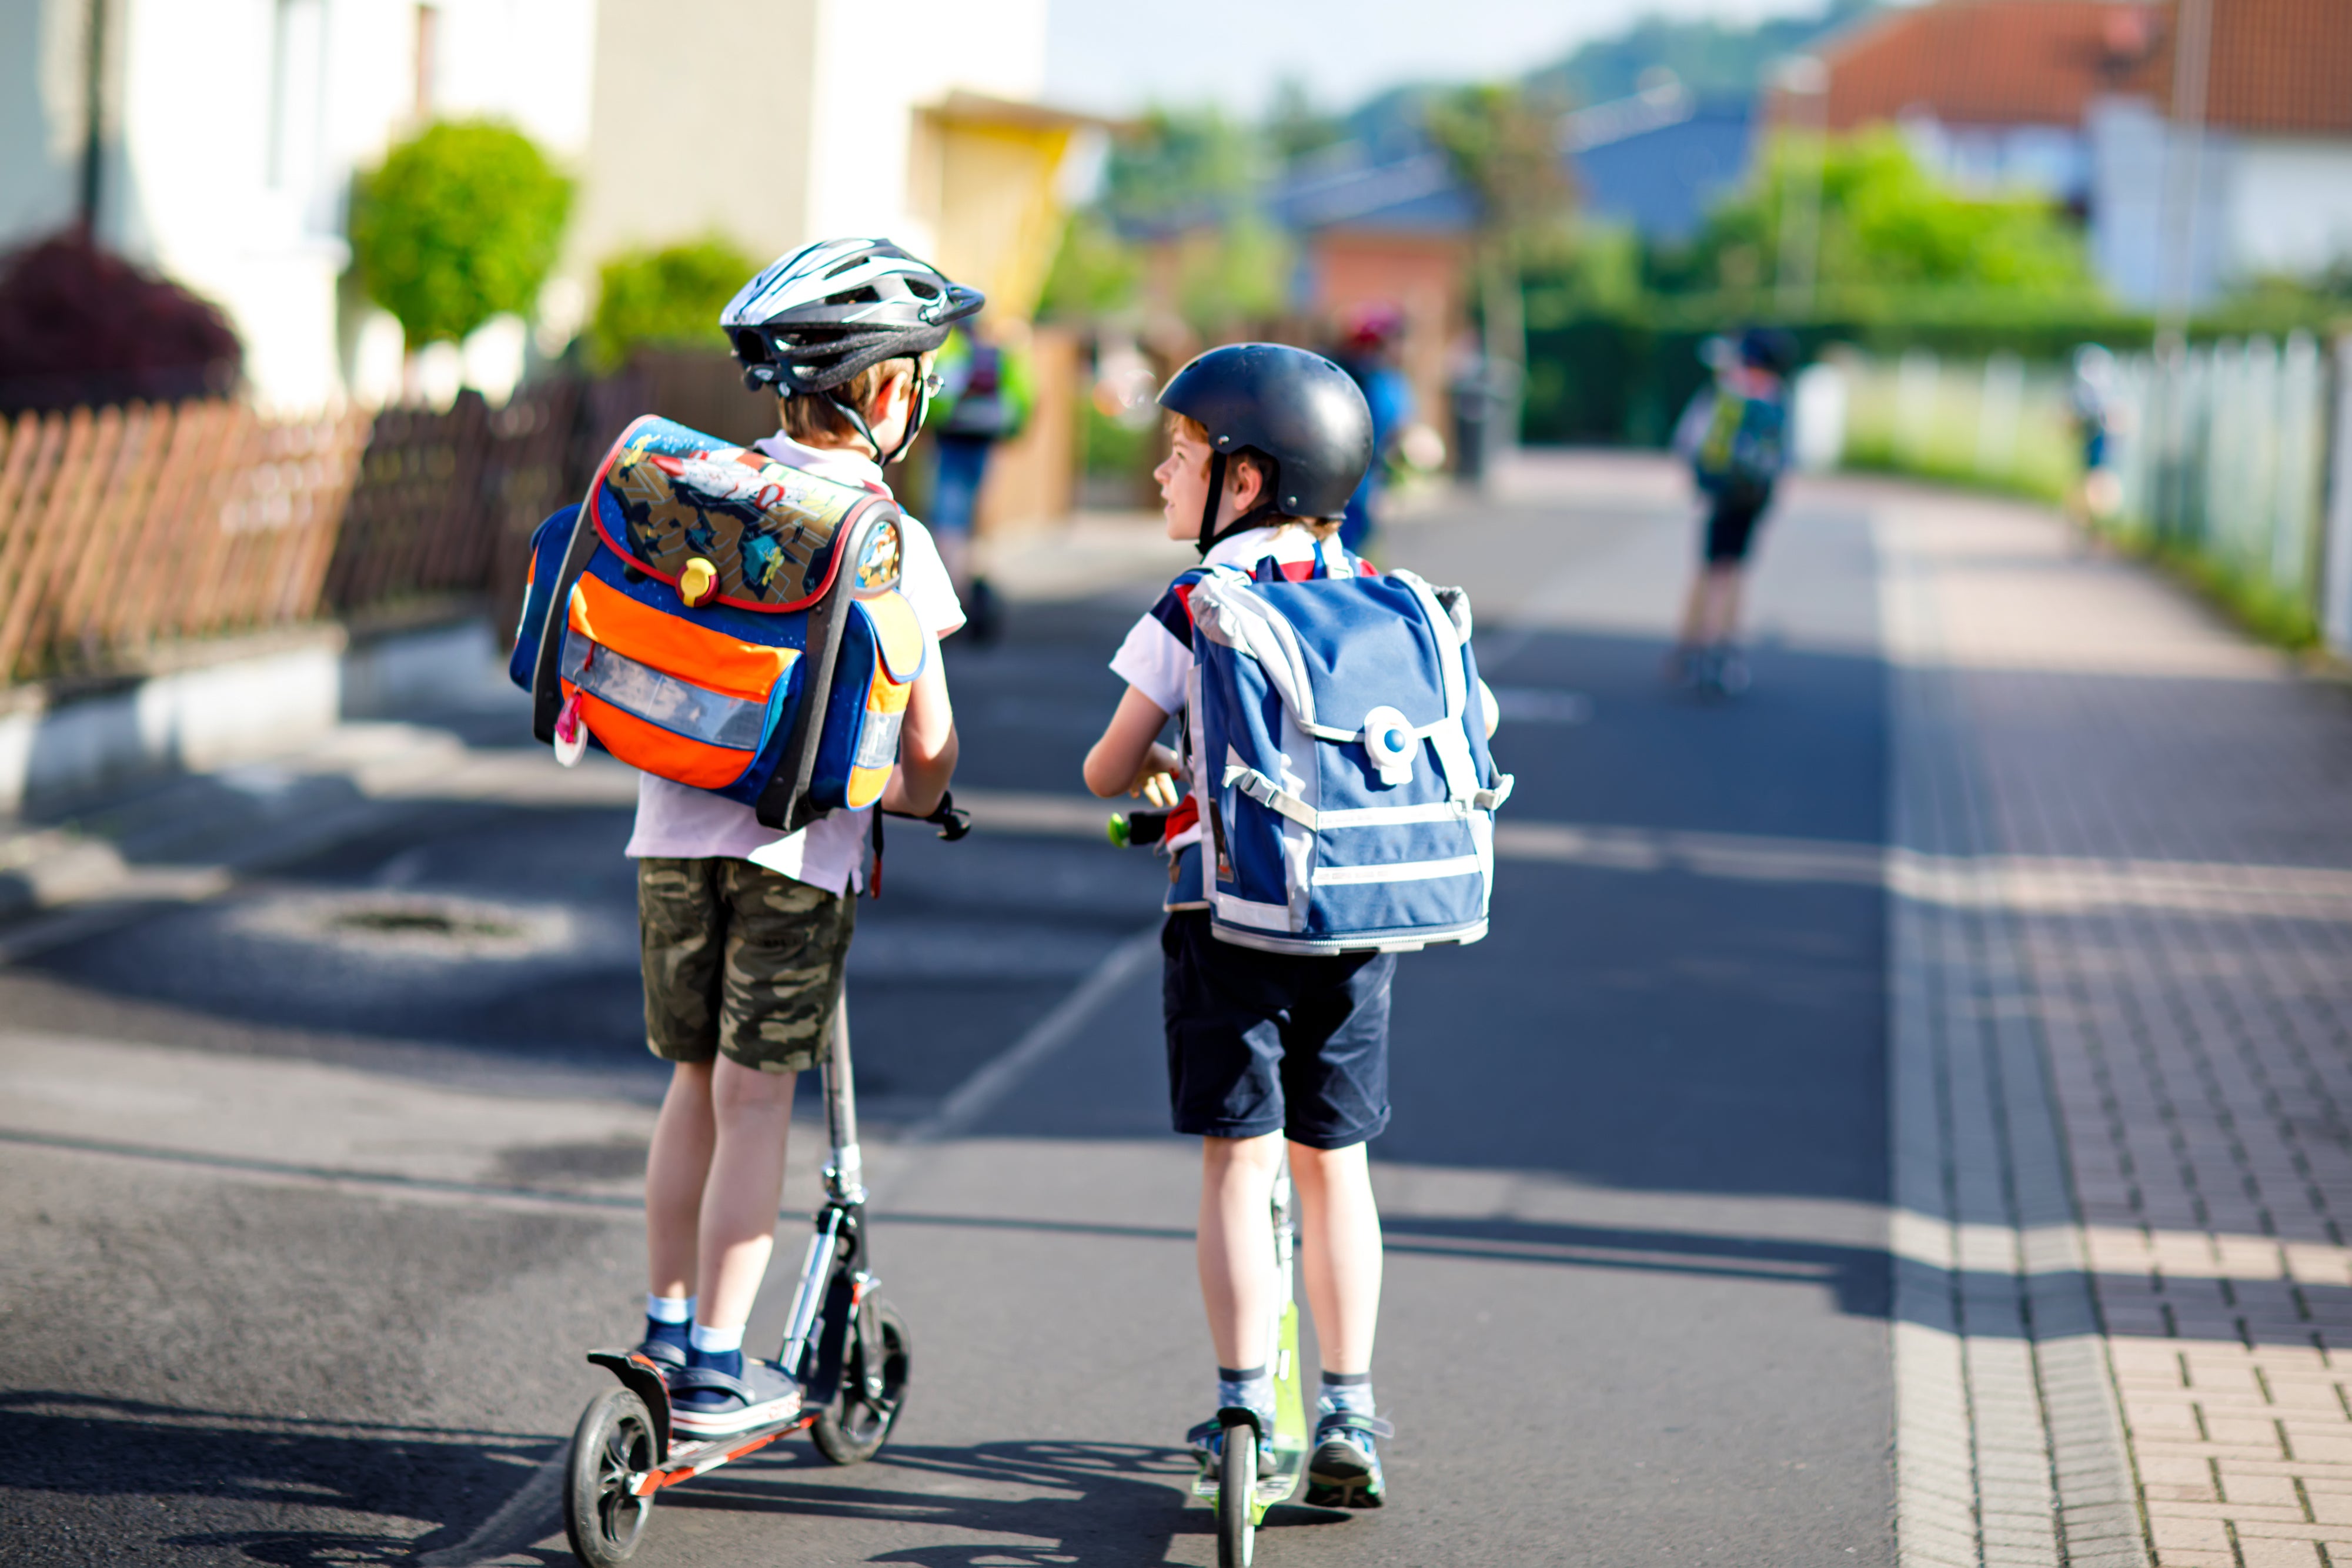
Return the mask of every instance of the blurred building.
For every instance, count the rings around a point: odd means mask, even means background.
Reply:
[[[399,384],[398,329],[351,287],[343,226],[352,181],[394,141],[433,118],[486,116],[511,120],[578,180],[572,225],[551,301],[559,329],[588,308],[597,266],[617,249],[720,234],[763,258],[826,233],[888,234],[975,282],[1016,317],[1032,309],[1057,235],[1057,182],[1093,122],[1041,109],[1046,0],[901,0],[887,7],[828,0],[17,0],[0,7],[0,250],[86,221],[100,242],[211,297],[224,305],[246,342],[251,384],[266,402],[302,406],[346,394],[380,399]],[[505,321],[467,345],[468,379],[496,387],[522,370],[522,324]]]
[[[1466,329],[1476,204],[1454,178],[1445,155],[1431,150],[1387,163],[1366,161],[1355,144],[1344,144],[1303,168],[1272,194],[1272,215],[1299,239],[1301,272],[1297,290],[1300,306],[1318,321],[1334,321],[1359,306],[1385,303],[1402,310],[1405,325],[1398,354],[1424,419],[1437,420],[1445,407],[1454,347]]]
[[[1711,206],[1740,183],[1748,171],[1753,137],[1753,105],[1745,99],[1703,99],[1667,74],[1633,96],[1571,111],[1560,122],[1559,138],[1585,215],[1625,226],[1653,242],[1679,243],[1695,236]]]
[[[270,402],[314,405],[341,392],[363,348],[365,313],[345,291],[344,211],[352,171],[377,159],[393,136],[433,115],[496,115],[513,121],[566,162],[586,152],[589,125],[583,84],[593,62],[594,0],[18,0],[0,7],[0,250],[86,222],[98,242],[210,297],[226,308],[246,345],[247,377]]]
[[[1774,105],[1775,120],[1848,131],[1873,124],[1900,125],[1925,162],[1964,187],[2040,191],[2084,215],[2098,275],[2118,298],[2145,306],[2183,287],[2197,301],[2261,274],[2309,275],[2352,257],[2352,6],[2342,0],[2204,0],[2205,33],[2195,28],[2200,9],[2121,0],[1942,0],[1933,5],[1880,12],[1821,49],[1827,92],[1812,106],[1782,95]]]

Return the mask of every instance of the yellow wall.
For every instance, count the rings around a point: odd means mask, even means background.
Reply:
[[[984,291],[992,317],[1024,320],[1034,313],[1060,237],[1062,213],[1055,196],[1055,180],[1074,133],[1070,127],[991,123],[939,110],[923,114],[911,170],[911,208],[937,214],[938,264],[949,277]]]

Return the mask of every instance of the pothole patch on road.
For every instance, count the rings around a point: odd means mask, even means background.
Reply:
[[[574,936],[572,916],[559,909],[516,905],[456,896],[369,890],[344,894],[289,894],[255,899],[240,912],[239,925],[256,935],[329,946],[375,956],[457,960],[509,959],[535,956],[569,945]]]

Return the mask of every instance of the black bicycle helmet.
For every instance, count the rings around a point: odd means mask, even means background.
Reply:
[[[985,301],[981,292],[951,282],[937,270],[886,239],[838,239],[812,244],[776,261],[744,286],[722,311],[720,324],[743,367],[744,383],[753,390],[766,385],[791,395],[823,395],[860,431],[885,465],[904,452],[922,421],[919,410],[897,450],[885,458],[861,414],[833,394],[833,390],[883,360],[918,357],[943,345],[954,322],[979,312]]]
[[[1742,363],[1784,377],[1795,367],[1800,357],[1798,342],[1793,334],[1777,328],[1751,327],[1740,333],[1738,351]]]
[[[1374,445],[1370,413],[1360,390],[1344,370],[1325,357],[1286,344],[1250,343],[1212,349],[1189,362],[1171,378],[1157,400],[1162,407],[1196,421],[1206,430],[1213,448],[1208,497],[1196,546],[1204,557],[1217,542],[1274,516],[1319,519],[1339,518],[1370,465]],[[1219,531],[1214,524],[1228,459],[1244,452],[1256,456],[1270,466],[1264,500]]]

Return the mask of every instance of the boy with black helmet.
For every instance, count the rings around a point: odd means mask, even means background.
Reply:
[[[1174,861],[1162,938],[1164,1017],[1174,1130],[1203,1140],[1197,1263],[1218,1364],[1217,1407],[1250,1407],[1273,1423],[1267,1327],[1278,1285],[1266,1215],[1286,1139],[1301,1213],[1304,1270],[1324,1368],[1307,1500],[1324,1506],[1379,1507],[1384,1499],[1370,1372],[1381,1281],[1381,1241],[1365,1144],[1387,1126],[1387,1037],[1393,952],[1303,956],[1218,941],[1198,891],[1201,826],[1190,800],[1169,818],[1165,843]],[[1192,593],[1213,568],[1255,569],[1269,559],[1293,580],[1308,576],[1318,555],[1334,576],[1359,570],[1332,538],[1373,453],[1371,416],[1355,382],[1331,361],[1288,346],[1257,343],[1214,349],[1184,366],[1161,393],[1172,450],[1157,470],[1169,537],[1195,544],[1204,566],[1180,576],[1129,635],[1110,665],[1129,685],[1117,713],[1084,763],[1086,782],[1098,797],[1139,794],[1171,807],[1184,759],[1157,740],[1170,716],[1184,711],[1192,663]],[[1203,1464],[1213,1464],[1222,1435],[1213,1421],[1192,1435]]]
[[[772,1248],[796,1073],[826,1061],[865,865],[869,811],[838,810],[788,835],[762,827],[751,805],[644,773],[628,856],[636,859],[647,1046],[674,1065],[650,1149],[646,1191],[649,1288],[643,1353],[665,1365],[676,1427],[690,1438],[717,1438],[792,1415],[801,1393],[785,1369],[742,1354],[741,1335]],[[979,308],[982,298],[886,240],[845,239],[813,244],[781,259],[746,285],[720,317],[750,386],[776,392],[782,429],[755,450],[795,469],[887,492],[883,471],[915,438],[935,389],[930,360],[955,320]],[[939,553],[919,522],[900,521],[901,590],[923,625],[926,653],[899,730],[898,770],[878,804],[919,816],[937,807],[956,763],[958,740],[937,643],[964,619]]]

